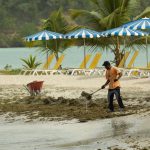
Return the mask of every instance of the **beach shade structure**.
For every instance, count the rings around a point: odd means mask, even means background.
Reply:
[[[29,42],[34,41],[47,40],[58,39],[62,39],[63,38],[63,34],[58,33],[46,30],[39,32],[35,34],[25,37],[25,41]]]
[[[68,33],[64,35],[64,38],[67,39],[83,39],[84,47],[84,59],[85,57],[86,55],[86,46],[85,39],[90,38],[99,38],[100,36],[99,32],[97,32],[93,30],[82,28],[83,29],[79,29]],[[84,68],[86,68],[86,60],[85,58],[84,60]]]
[[[106,31],[100,32],[100,35],[104,37],[115,36],[123,36],[121,37],[126,36],[130,36],[128,37],[133,36],[148,36],[148,34],[149,33],[138,30],[134,30],[129,28],[123,27],[119,27],[117,28],[111,29]]]
[[[134,37],[137,36],[135,37],[140,36],[148,36],[148,34],[149,33],[138,30],[135,30],[121,26],[121,27],[116,28],[101,32],[100,31],[101,36],[105,37],[116,36],[127,37],[125,36],[131,37],[132,36]],[[124,40],[124,47],[125,45],[125,38]]]
[[[48,54],[47,41],[50,40],[59,39],[63,39],[63,34],[58,33],[46,30],[42,31],[32,35],[27,36],[23,39],[27,42],[36,41],[46,41],[46,45],[47,53],[46,57],[47,63],[47,69],[48,67]]]
[[[141,30],[144,29],[142,30],[146,29],[150,29],[150,18],[144,17],[146,18],[137,19],[139,20],[134,20],[123,25],[123,27],[129,28],[134,30],[141,29]],[[147,64],[147,68],[148,66],[149,61],[148,54],[148,49],[147,36],[146,39],[146,52]]]
[[[146,18],[137,19],[139,20],[134,20],[123,25],[123,27],[124,27],[136,30],[139,29],[150,29],[150,18],[144,17]]]

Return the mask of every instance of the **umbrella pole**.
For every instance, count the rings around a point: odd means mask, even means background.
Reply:
[[[148,68],[149,62],[148,51],[148,47],[147,36],[146,39],[146,56],[147,62],[147,66]]]
[[[48,69],[48,52],[47,41],[46,42],[46,50],[47,52],[46,53],[47,65],[46,69]]]
[[[126,41],[124,37],[124,49],[123,53],[124,57],[123,55],[124,61],[123,67],[125,68],[125,51]]]
[[[86,48],[85,45],[86,47],[85,42],[85,38],[83,39],[84,41],[84,67],[86,70]]]

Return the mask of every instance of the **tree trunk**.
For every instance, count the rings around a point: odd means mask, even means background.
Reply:
[[[116,37],[116,47],[114,52],[115,58],[115,63],[117,67],[120,63],[124,55],[120,50],[120,46],[119,37]]]
[[[58,53],[55,53],[55,56],[57,62],[59,58]]]
[[[58,53],[55,53],[56,63],[58,61],[59,57]],[[61,64],[60,67],[57,69],[62,69],[62,68]]]

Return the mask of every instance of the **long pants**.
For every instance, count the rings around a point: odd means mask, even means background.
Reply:
[[[120,88],[115,88],[117,89],[109,89],[108,92],[108,107],[111,111],[115,111],[114,110],[113,102],[114,96],[115,95],[118,102],[118,104],[120,108],[124,108],[124,107],[121,96],[120,95]]]

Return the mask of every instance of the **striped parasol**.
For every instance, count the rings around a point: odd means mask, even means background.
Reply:
[[[148,33],[137,30],[129,29],[131,28],[126,28],[122,26],[123,27],[120,27],[112,29],[106,31],[100,32],[101,36],[105,37],[114,36],[122,36],[120,37],[126,36],[130,36],[128,37],[135,36],[148,36]],[[124,47],[125,45],[125,38],[124,40]]]
[[[99,32],[93,31],[95,30],[86,29],[82,28],[84,29],[79,29],[68,33],[64,36],[65,38],[69,39],[76,38],[74,39],[83,38],[99,38],[100,36]]]
[[[93,30],[83,28],[81,29],[80,29],[70,32],[65,35],[64,36],[65,39],[74,39],[72,38],[76,39],[80,39],[79,38],[83,39],[84,45],[84,68],[86,68],[86,58],[85,60],[86,50],[85,39],[88,38],[99,38],[100,36],[99,32],[97,32]]]
[[[45,30],[43,31],[42,31],[38,33],[25,37],[25,41],[30,42],[30,41],[45,40],[58,39],[62,39],[63,38],[63,34],[61,34],[54,32]]]
[[[47,47],[47,40],[60,39],[64,38],[64,35],[59,33],[54,32],[46,30],[42,31],[32,35],[30,35],[24,38],[24,39],[26,42],[37,41],[42,41],[40,40],[46,41],[46,49]],[[47,69],[48,67],[48,50],[47,48],[47,53],[46,57],[47,61]]]
[[[135,20],[123,25],[125,27],[136,30],[137,29],[150,29],[150,18],[144,17],[146,18],[140,18],[142,19]],[[146,53],[147,63],[147,68],[148,66],[149,62],[148,58],[149,60],[148,55],[148,47],[147,36],[146,39]]]
[[[128,28],[123,27],[119,27],[117,28],[111,29],[106,31],[100,32],[100,35],[104,37],[113,36],[148,36],[148,33],[137,30],[133,30]]]
[[[123,25],[125,27],[136,30],[139,29],[150,29],[150,18],[144,17],[146,18],[143,18],[129,22],[128,23]]]

